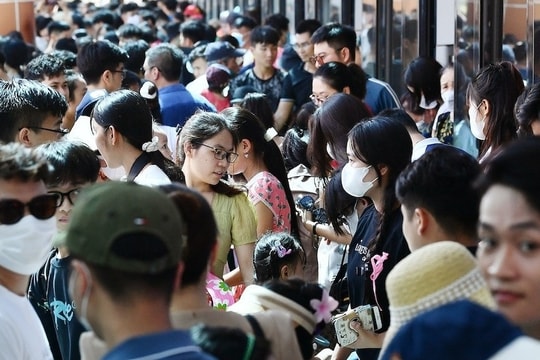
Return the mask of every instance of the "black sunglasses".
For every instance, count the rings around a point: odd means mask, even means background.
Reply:
[[[38,219],[43,220],[51,218],[56,213],[56,205],[58,201],[58,194],[47,194],[43,195],[37,196],[32,199],[26,204],[16,199],[8,199],[0,200],[0,223],[8,225],[14,224],[18,222],[24,217],[25,207],[28,207],[30,214]]]

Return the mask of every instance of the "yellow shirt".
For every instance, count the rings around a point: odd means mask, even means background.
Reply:
[[[245,194],[240,194],[230,197],[216,192],[213,197],[211,206],[216,220],[219,234],[217,255],[212,272],[217,276],[223,278],[224,267],[227,261],[227,256],[231,245],[238,246],[253,243],[257,241],[257,235],[256,230],[257,226],[253,208]]]

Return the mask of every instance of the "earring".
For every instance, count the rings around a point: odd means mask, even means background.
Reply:
[[[248,153],[246,153],[248,152],[244,153],[244,156],[247,160],[248,156]]]

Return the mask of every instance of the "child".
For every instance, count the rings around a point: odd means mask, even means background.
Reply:
[[[237,328],[224,327],[220,326],[212,327],[201,324],[191,328],[191,334],[194,341],[199,346],[206,352],[213,355],[219,360],[224,360],[239,359],[241,353],[242,359],[249,360],[261,360],[270,358],[270,343],[265,337],[248,334]]]
[[[286,280],[293,277],[299,278],[303,278],[303,269],[306,260],[304,251],[299,241],[287,233],[282,232],[280,233],[267,233],[260,238],[255,247],[254,254],[255,281],[259,284],[269,280],[276,279]]]
[[[213,64],[206,69],[206,76],[208,84],[208,89],[203,90],[201,93],[207,100],[215,106],[218,112],[222,111],[222,110],[231,106],[228,94],[228,89],[231,78],[229,71],[226,67],[220,64]]]
[[[79,335],[86,330],[76,317],[74,313],[74,306],[68,292],[69,265],[70,259],[69,254],[65,248],[54,248],[50,254],[49,258],[43,267],[31,277],[28,292],[28,297],[39,316],[48,338],[50,347],[55,359],[80,359],[79,344]],[[82,143],[66,141],[59,141],[40,146],[37,150],[45,155],[52,169],[46,185],[49,193],[57,195],[57,208],[56,213],[58,236],[62,236],[69,221],[72,208],[82,188],[96,182],[100,168],[100,163],[98,157],[92,150]]]

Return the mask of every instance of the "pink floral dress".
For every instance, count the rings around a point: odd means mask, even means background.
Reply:
[[[248,189],[248,197],[250,201],[254,206],[258,203],[261,202],[271,210],[273,214],[273,232],[290,232],[291,226],[291,210],[287,200],[285,191],[282,184],[274,175],[266,171],[264,171],[255,175],[246,185]]]

